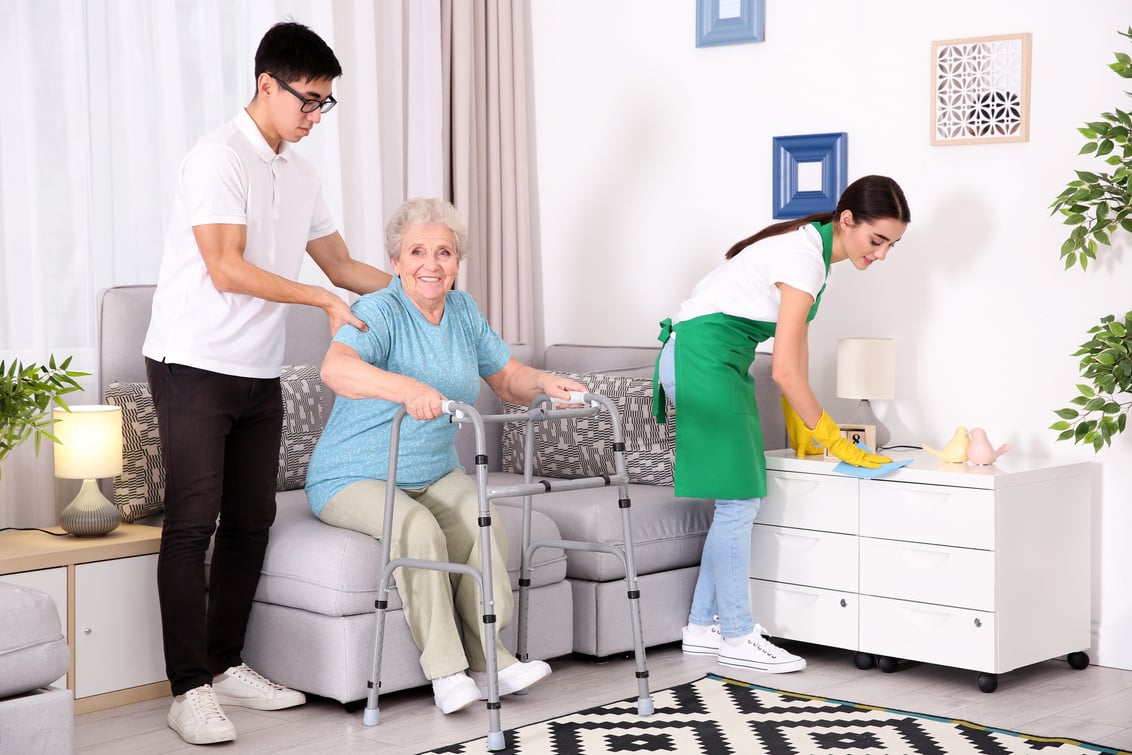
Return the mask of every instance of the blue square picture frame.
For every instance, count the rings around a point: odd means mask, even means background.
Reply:
[[[847,132],[797,135],[773,137],[773,165],[772,216],[776,219],[791,219],[821,212],[833,212],[838,200],[846,185],[847,169]],[[800,190],[799,185],[799,163],[820,163],[821,176],[820,189]]]
[[[697,0],[696,47],[706,47],[763,41],[765,28],[765,0]]]

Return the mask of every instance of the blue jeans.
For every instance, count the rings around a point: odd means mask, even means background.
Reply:
[[[754,631],[749,592],[750,552],[752,527],[763,501],[762,497],[750,499],[716,499],[713,519],[704,545],[699,573],[690,610],[689,623],[710,626],[718,615],[722,635],[726,638],[742,637]],[[660,354],[658,377],[670,403],[676,406],[675,352],[673,335],[665,344]]]

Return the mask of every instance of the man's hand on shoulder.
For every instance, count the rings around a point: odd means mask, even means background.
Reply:
[[[328,316],[332,338],[344,324],[352,325],[365,333],[368,329],[367,324],[354,315],[349,305],[334,294],[330,294],[330,300],[324,307]]]

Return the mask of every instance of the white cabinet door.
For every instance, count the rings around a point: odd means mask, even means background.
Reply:
[[[860,538],[860,592],[864,594],[989,611],[995,611],[995,552],[989,551],[868,538]]]
[[[996,673],[996,631],[995,614],[916,602],[894,600],[862,595],[860,599],[860,651],[958,668]]]
[[[165,677],[156,577],[157,554],[76,565],[75,570],[75,697],[80,698],[162,681]]]
[[[854,534],[858,533],[858,481],[854,478],[838,476],[813,475],[776,471],[767,471],[767,496],[757,518],[758,523],[763,524]]]
[[[755,524],[752,534],[750,576],[767,580],[818,587],[856,593],[858,589],[858,538],[853,535]]]

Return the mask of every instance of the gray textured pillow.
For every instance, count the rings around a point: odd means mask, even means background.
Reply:
[[[105,399],[107,403],[121,406],[123,415],[123,473],[114,480],[114,503],[121,511],[124,522],[129,522],[163,511],[165,484],[165,468],[161,452],[156,413],[148,384],[115,382],[107,386]],[[283,366],[281,381],[284,415],[276,490],[303,488],[311,454],[323,427],[321,395],[322,386],[318,367],[311,365]]]
[[[653,384],[650,378],[597,374],[577,374],[558,372],[585,385],[588,391],[609,398],[619,411],[626,448],[625,459],[630,482],[655,485],[673,485],[675,435],[674,412],[670,406],[667,424],[657,424],[652,415]],[[603,411],[593,418],[570,418],[536,423],[533,468],[534,475],[564,478],[587,477],[613,473],[612,427],[607,414]],[[514,422],[504,425],[500,463],[504,471],[523,472],[525,423]],[[510,413],[523,412],[526,407],[504,401],[504,411]]]

